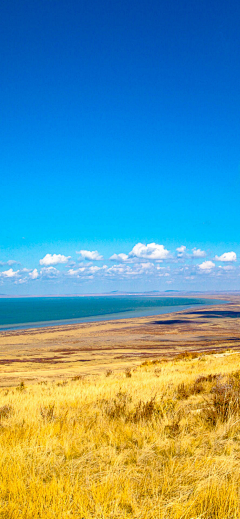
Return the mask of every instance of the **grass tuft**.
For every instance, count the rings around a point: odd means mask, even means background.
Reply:
[[[43,419],[43,420],[50,421],[54,420],[54,412],[55,404],[50,404],[47,406],[42,406],[40,409],[40,413]]]
[[[8,418],[11,413],[12,413],[13,409],[11,405],[5,405],[1,407],[0,408],[0,420],[5,419],[3,418]]]

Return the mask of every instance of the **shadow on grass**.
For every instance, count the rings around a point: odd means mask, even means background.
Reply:
[[[188,315],[198,315],[202,317],[208,318],[212,319],[210,318],[240,318],[240,312],[238,311],[231,311],[223,310],[217,311],[211,310],[208,310],[204,311],[199,311],[189,312]]]
[[[196,323],[197,321],[183,320],[177,319],[173,319],[171,320],[166,320],[168,321],[162,320],[157,320],[150,323],[148,324],[161,325],[168,325],[183,324],[187,324]]]

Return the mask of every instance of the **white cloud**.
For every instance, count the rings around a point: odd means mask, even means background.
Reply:
[[[134,270],[128,265],[121,265],[117,264],[119,265],[114,265],[106,270],[106,275],[112,277],[113,277],[117,276],[121,278],[124,277],[135,276],[139,274],[140,273],[136,270]]]
[[[143,262],[139,263],[135,263],[130,266],[131,265],[122,264],[118,264],[111,266],[113,267],[106,268],[105,272],[103,273],[107,276],[124,278],[135,277],[140,276],[145,274],[149,275],[154,273],[154,271],[156,272],[154,263],[149,262]]]
[[[210,272],[215,266],[215,264],[211,261],[204,261],[203,263],[198,265],[198,267],[201,271],[206,272]]]
[[[160,245],[153,242],[149,244],[145,245],[141,243],[136,244],[133,248],[131,252],[129,253],[129,257],[133,257],[140,258],[156,260],[162,260],[168,258],[170,254],[168,250],[165,249],[163,245]]]
[[[153,268],[154,268],[154,264],[150,262],[146,262],[142,263],[139,265],[141,270],[143,271],[150,270]]]
[[[102,270],[102,268],[97,266],[90,266],[89,269],[90,272],[92,273],[99,272],[97,271]]]
[[[98,253],[98,251],[97,251],[79,250],[81,251],[76,251],[76,253],[81,255],[82,258],[92,261],[98,261],[103,259],[103,256]]]
[[[180,257],[181,257],[185,254],[186,250],[186,246],[182,245],[182,246],[176,248],[177,253],[178,252],[177,256]]]
[[[40,265],[48,266],[53,265],[62,264],[67,263],[70,258],[70,256],[67,257],[63,255],[59,254],[46,254],[44,258],[39,261]]]
[[[14,283],[15,284],[22,284],[26,283],[27,279],[25,278],[19,278],[21,279],[17,279]]]
[[[122,262],[122,263],[115,264],[109,267],[106,264],[101,267],[95,266],[82,266],[79,268],[70,268],[67,274],[72,277],[81,278],[81,279],[92,278],[96,275],[105,277],[118,278],[122,279],[125,278],[137,277],[154,275],[154,273],[159,276],[158,271],[154,263],[150,262],[135,262],[130,265]]]
[[[129,255],[122,253],[118,253],[120,254],[113,254],[109,259],[113,261],[118,261],[123,262],[127,261],[129,257],[127,256]]]
[[[11,266],[15,264],[18,264],[18,262],[14,260],[9,260],[5,262],[0,261],[0,266],[2,266],[6,265]]]
[[[34,280],[35,278],[36,280],[39,276],[37,269],[36,268],[31,272],[29,272],[29,277]]]
[[[206,252],[200,249],[197,249],[196,247],[192,249],[192,257],[195,258],[199,258],[204,257],[206,256]]]
[[[215,256],[214,260],[215,259],[217,261],[227,262],[231,262],[236,261],[237,257],[235,252],[231,251],[233,252],[226,252],[224,253],[220,256]]]
[[[1,276],[8,278],[13,278],[18,276],[19,274],[19,270],[15,271],[14,272],[12,268],[10,268],[10,269],[1,273]]]
[[[50,266],[51,267],[44,267],[40,272],[41,275],[46,278],[53,278],[57,277],[60,273],[61,272],[54,267]]]
[[[93,266],[86,266],[75,269],[72,268],[68,270],[68,275],[72,276],[73,277],[91,277],[97,272],[105,270],[107,267],[105,264],[103,267]]]
[[[68,270],[68,275],[72,276],[76,276],[79,275],[80,271],[81,271],[85,270],[83,268],[81,269],[72,269],[72,268]]]

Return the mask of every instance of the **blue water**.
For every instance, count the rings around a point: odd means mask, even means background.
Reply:
[[[36,327],[60,325],[94,321],[118,319],[157,315],[181,310],[201,305],[207,305],[223,303],[223,301],[202,299],[204,298],[145,296],[85,296],[83,297],[51,297],[17,298],[0,298],[0,330],[22,329]]]

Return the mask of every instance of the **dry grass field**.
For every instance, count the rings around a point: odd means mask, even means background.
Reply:
[[[127,518],[156,519],[237,519],[240,514],[240,352],[231,350],[223,352],[218,351],[210,354],[196,353],[179,354],[172,360],[150,360],[130,369],[112,372],[109,368],[100,375],[80,376],[58,382],[49,381],[31,385],[23,382],[16,387],[0,388],[0,519],[74,519],[123,519]]]

